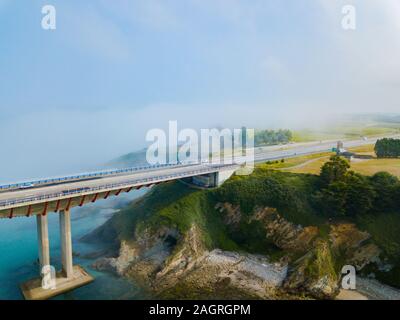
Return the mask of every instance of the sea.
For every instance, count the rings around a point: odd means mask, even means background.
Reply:
[[[52,299],[71,300],[95,300],[99,299],[112,300],[142,299],[146,297],[145,292],[132,282],[126,279],[118,277],[110,273],[96,271],[91,266],[95,260],[94,256],[103,249],[104,244],[97,243],[89,244],[84,242],[80,239],[105,223],[111,216],[130,202],[144,194],[147,190],[137,190],[130,193],[111,198],[81,207],[73,208],[71,212],[71,220],[73,255],[74,263],[83,266],[95,279],[92,283],[56,297]],[[19,287],[21,283],[39,276],[38,253],[38,247],[35,217],[21,217],[10,219],[0,219],[0,300],[18,300],[23,298]],[[58,213],[48,213],[51,263],[57,270],[61,269],[59,221]]]

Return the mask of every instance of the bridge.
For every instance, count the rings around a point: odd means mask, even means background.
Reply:
[[[175,164],[101,171],[91,173],[8,184],[0,186],[0,218],[11,218],[36,216],[41,277],[28,281],[20,286],[25,299],[47,299],[91,282],[93,279],[81,266],[73,265],[72,250],[70,212],[71,208],[78,207],[127,192],[174,180],[186,180],[191,184],[206,187],[216,187],[220,185],[241,167],[237,164],[226,165],[222,164],[202,163],[198,164]],[[323,141],[325,142],[302,143],[283,146],[275,146],[256,149],[253,159],[244,158],[241,162],[248,160],[253,160],[257,162],[295,157],[329,151],[336,146],[336,141]],[[55,275],[55,286],[49,289],[43,286],[43,281],[48,280],[49,274],[50,259],[47,215],[51,212],[59,213],[60,229],[62,270]],[[346,147],[355,147],[375,143],[378,138],[345,141]]]
[[[93,279],[82,267],[73,265],[70,213],[71,208],[80,206],[113,196],[117,196],[124,192],[128,192],[145,187],[150,187],[165,182],[181,179],[185,179],[191,184],[206,188],[219,186],[235,172],[240,166],[236,164],[222,165],[204,163],[200,164],[185,164],[163,165],[138,168],[131,168],[106,171],[56,178],[46,179],[0,186],[0,218],[10,218],[36,216],[37,224],[40,270],[43,276],[29,281],[20,286],[25,299],[47,299],[91,282]],[[51,281],[51,269],[47,214],[50,212],[59,213],[60,225],[61,252],[62,270],[56,274],[52,288],[43,288],[43,280]]]

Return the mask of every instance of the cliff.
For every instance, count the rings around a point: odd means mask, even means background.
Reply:
[[[88,241],[101,239],[110,244],[107,256],[97,260],[92,267],[114,272],[121,276],[133,279],[159,298],[211,298],[302,299],[307,298],[332,299],[339,293],[340,270],[344,264],[354,264],[359,271],[383,267],[384,254],[367,231],[359,229],[355,222],[327,220],[320,216],[311,205],[310,195],[317,184],[315,176],[299,175],[271,171],[260,168],[250,177],[234,177],[218,190],[193,190],[177,182],[157,186],[146,195],[112,217],[108,222],[84,240]]]

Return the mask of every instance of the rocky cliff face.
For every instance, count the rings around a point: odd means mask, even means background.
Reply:
[[[186,297],[207,298],[213,296],[217,298],[225,298],[229,295],[239,298],[272,298],[276,289],[281,287],[287,273],[287,264],[272,263],[264,256],[228,252],[216,249],[210,251],[206,249],[201,238],[201,230],[194,224],[173,248],[168,241],[168,237],[177,237],[175,230],[165,229],[161,232],[150,235],[148,230],[144,231],[134,242],[122,242],[117,257],[98,259],[93,266],[97,269],[111,271],[134,280],[149,288],[159,297],[188,298]]]
[[[161,226],[157,228],[145,228],[129,240],[120,241],[119,250],[115,256],[97,260],[94,267],[100,270],[108,270],[132,279],[150,289],[157,297],[180,298],[256,298],[267,299],[308,297],[327,299],[335,297],[339,289],[339,266],[335,262],[338,258],[348,264],[354,264],[359,270],[370,263],[379,261],[380,250],[373,244],[368,242],[369,234],[358,230],[353,224],[333,224],[327,226],[328,232],[322,233],[318,226],[303,227],[292,223],[283,218],[276,209],[268,207],[256,208],[250,216],[243,215],[239,207],[228,203],[218,203],[215,208],[221,214],[223,223],[233,229],[237,228],[241,223],[260,222],[265,230],[265,235],[282,253],[281,258],[274,261],[267,256],[219,250],[207,248],[204,242],[201,227],[195,223],[183,234],[173,227]]]
[[[266,207],[255,209],[253,214],[248,218],[250,222],[254,220],[261,222],[266,232],[266,237],[270,239],[274,245],[281,249],[285,254],[281,260],[289,264],[288,275],[283,283],[283,289],[292,293],[301,293],[320,299],[326,299],[333,298],[339,291],[340,266],[334,261],[339,260],[346,264],[354,265],[358,271],[371,263],[380,263],[381,250],[374,243],[367,243],[371,236],[366,232],[360,231],[354,224],[346,223],[327,224],[324,228],[329,230],[327,234],[323,234],[318,226],[311,226],[303,227],[292,223],[283,218],[275,208]],[[226,216],[225,222],[235,227],[243,217],[239,207],[226,203],[219,203],[216,208]]]

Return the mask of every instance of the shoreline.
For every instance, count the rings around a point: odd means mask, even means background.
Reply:
[[[372,279],[357,277],[357,290],[349,290],[341,289],[339,294],[336,298],[336,300],[400,300],[400,290],[380,282],[374,279]]]

